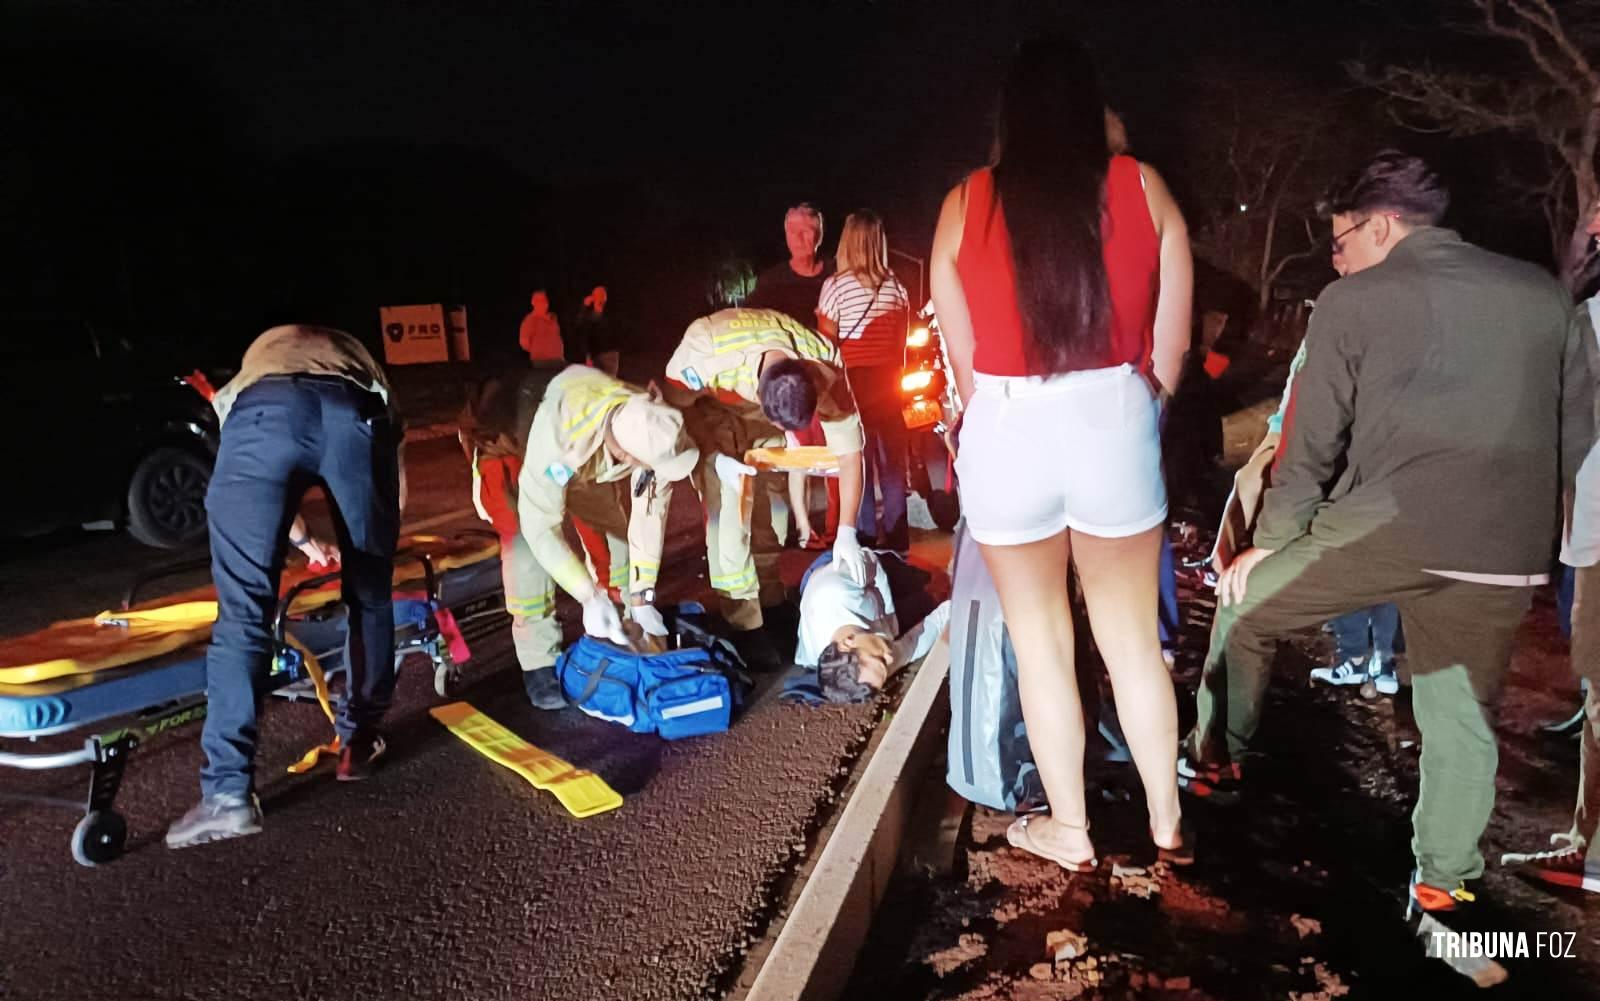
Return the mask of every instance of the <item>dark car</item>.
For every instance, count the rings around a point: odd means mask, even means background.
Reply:
[[[0,481],[0,533],[28,536],[67,526],[124,526],[140,543],[175,549],[204,541],[206,532],[204,500],[218,445],[219,426],[199,380],[184,381],[195,369],[178,348],[150,346],[137,351],[123,338],[71,311],[0,305],[0,417],[5,431],[0,463],[11,474]]]

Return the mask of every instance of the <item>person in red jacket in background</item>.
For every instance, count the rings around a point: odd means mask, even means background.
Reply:
[[[519,344],[534,366],[562,367],[564,363],[565,349],[558,316],[551,312],[547,293],[543,289],[533,292],[530,298],[531,311],[522,319],[519,331]]]

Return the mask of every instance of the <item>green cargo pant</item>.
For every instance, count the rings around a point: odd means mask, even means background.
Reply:
[[[1483,861],[1478,844],[1492,810],[1498,754],[1492,719],[1503,679],[1509,667],[1513,636],[1531,602],[1532,588],[1467,583],[1401,566],[1354,542],[1338,546],[1306,535],[1259,563],[1249,575],[1245,601],[1217,610],[1198,697],[1198,719],[1188,747],[1203,761],[1226,761],[1243,753],[1257,729],[1277,640],[1288,632],[1317,625],[1337,615],[1388,600],[1399,607],[1406,632],[1415,716],[1422,735],[1421,786],[1413,820],[1413,851],[1425,882],[1447,888],[1482,874]]]

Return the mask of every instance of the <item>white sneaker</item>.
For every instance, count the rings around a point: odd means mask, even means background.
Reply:
[[[1504,853],[1500,864],[1516,868],[1533,877],[1555,885],[1581,889],[1591,893],[1600,892],[1600,857],[1592,857],[1572,843],[1570,834],[1559,833],[1551,837],[1552,850],[1532,853]]]
[[[1387,696],[1392,696],[1398,693],[1399,684],[1395,665],[1392,660],[1385,660],[1375,651],[1369,661],[1369,677],[1378,693]]]
[[[1310,680],[1336,686],[1360,685],[1368,681],[1368,672],[1365,664],[1356,660],[1346,660],[1334,666],[1313,669],[1310,673]]]

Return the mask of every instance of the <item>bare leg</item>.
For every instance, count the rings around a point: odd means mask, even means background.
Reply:
[[[1181,816],[1175,766],[1175,749],[1178,741],[1175,695],[1171,678],[1162,658],[1158,629],[1158,571],[1162,526],[1127,538],[1104,538],[1072,531],[1071,542],[1094,636],[1112,681],[1118,715],[1146,793],[1152,836],[1161,847],[1177,847]]]
[[[1013,546],[980,546],[997,590],[1018,663],[1020,696],[1030,744],[1051,809],[1051,817],[1035,820],[1028,829],[1033,838],[1052,851],[1069,858],[1087,860],[1095,854],[1087,830],[1083,764],[1085,735],[1081,705],[1074,669],[1074,640],[1067,586],[1070,550],[1066,531],[1043,541]]]

